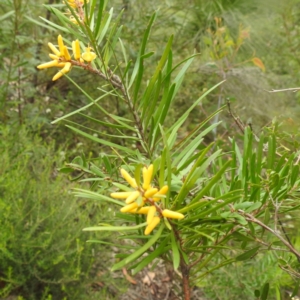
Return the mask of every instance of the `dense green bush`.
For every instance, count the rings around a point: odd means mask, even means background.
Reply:
[[[29,300],[37,299],[93,299],[92,296],[106,295],[106,293],[116,294],[119,288],[111,287],[110,276],[107,272],[105,265],[110,258],[104,246],[96,246],[85,243],[92,235],[82,232],[82,228],[89,224],[96,224],[101,219],[110,217],[106,207],[101,207],[94,204],[79,202],[70,194],[70,189],[74,186],[67,179],[56,171],[56,166],[63,161],[63,151],[58,155],[54,155],[54,145],[46,145],[39,139],[31,136],[24,130],[2,127],[0,131],[0,151],[1,155],[0,184],[0,296],[1,300],[9,295],[17,295]],[[98,291],[93,291],[93,282],[101,282],[102,289]]]

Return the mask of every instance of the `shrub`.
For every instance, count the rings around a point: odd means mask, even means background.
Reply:
[[[110,259],[104,254],[105,246],[97,246],[97,252],[94,252],[93,245],[84,243],[91,235],[82,232],[82,228],[91,223],[95,224],[104,215],[108,218],[105,206],[100,211],[99,206],[76,201],[69,193],[74,184],[70,183],[65,176],[60,175],[56,170],[54,162],[59,163],[63,160],[63,152],[58,151],[58,155],[54,156],[54,144],[46,145],[39,139],[35,137],[31,138],[25,129],[17,130],[13,128],[1,127],[0,132],[0,149],[2,165],[0,173],[0,297],[15,295],[25,299],[92,299],[91,293],[99,295],[118,293],[118,288],[105,288],[106,281],[110,284],[110,277],[105,270],[105,262]],[[92,291],[93,282],[101,282],[102,289],[98,291]]]

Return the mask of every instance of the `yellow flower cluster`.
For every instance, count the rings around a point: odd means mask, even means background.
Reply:
[[[158,201],[167,194],[168,190],[168,186],[166,185],[159,189],[151,186],[151,181],[153,173],[153,164],[148,167],[144,167],[142,171],[143,177],[143,182],[142,186],[138,186],[136,180],[130,176],[130,174],[125,170],[121,168],[121,174],[124,179],[129,183],[133,190],[128,192],[119,192],[111,193],[111,197],[117,199],[125,199],[125,203],[128,204],[122,208],[121,207],[121,212],[128,213],[147,214],[147,225],[144,234],[149,235],[160,222],[162,217],[174,219],[183,219],[184,215],[183,214],[166,209],[161,208],[161,205],[158,204]]]
[[[67,3],[73,8],[81,7],[86,3],[84,2],[89,3],[89,0],[83,1],[85,0],[67,0]]]
[[[65,2],[64,0],[63,2],[73,8],[74,12],[72,13],[75,13],[77,17],[77,19],[72,15],[69,17],[70,21],[76,25],[78,25],[78,20],[82,23],[84,22],[85,18],[85,13],[83,7],[85,4],[89,3],[89,0],[68,0]],[[66,15],[70,15],[71,13],[68,9]]]
[[[84,61],[89,63],[97,57],[95,53],[91,51],[91,47],[86,47],[86,51],[81,55],[80,44],[78,39],[72,42],[72,48],[73,54],[75,61],[72,59],[68,49],[65,45],[63,39],[60,34],[58,37],[58,50],[53,44],[49,42],[48,45],[52,53],[49,54],[49,56],[52,60],[52,61],[38,65],[37,68],[40,69],[44,69],[53,67],[57,67],[62,69],[57,73],[56,73],[52,79],[54,81],[61,77],[65,74],[69,72],[73,64],[84,63]]]

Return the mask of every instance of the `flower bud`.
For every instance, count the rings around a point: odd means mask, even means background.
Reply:
[[[113,198],[118,199],[126,199],[133,193],[131,192],[114,192],[116,193],[112,193],[109,195]]]
[[[127,203],[125,204],[129,204],[133,202],[140,196],[140,192],[139,191],[135,191],[130,194],[132,195],[129,195],[125,202]]]
[[[124,213],[127,212],[129,212],[134,209],[138,207],[138,205],[135,201],[134,203],[132,203],[121,208],[120,211]]]
[[[151,207],[149,206],[145,206],[147,207],[136,208],[130,211],[131,213],[144,214],[148,214],[149,211]]]
[[[152,188],[148,189],[144,194],[144,197],[147,198],[149,198],[156,194],[158,191],[158,189],[156,188]]]
[[[135,179],[131,177],[127,171],[123,169],[119,170],[121,171],[121,174],[126,181],[134,188],[137,188],[137,184]]]
[[[65,47],[62,36],[60,34],[58,37],[58,42],[59,50],[61,55],[64,55],[64,47]]]
[[[144,167],[143,170],[143,189],[145,190],[149,189],[151,180],[152,179],[153,169],[153,165],[151,164],[148,168]]]
[[[66,46],[63,47],[64,51],[63,54],[64,52],[64,58],[67,60],[71,60],[71,57],[68,50]]]
[[[61,57],[61,54],[59,50],[51,43],[49,41],[48,45],[52,52],[59,57],[60,55]]]
[[[156,208],[155,206],[151,206],[148,212],[147,217],[147,223],[149,226],[152,222],[154,218],[156,212]]]
[[[48,62],[37,66],[38,69],[44,69],[52,67],[57,67],[59,63],[57,60],[53,60],[53,61]]]
[[[78,39],[72,42],[72,46],[74,57],[77,60],[79,60],[81,56],[80,49],[80,44]]]
[[[155,216],[152,221],[151,224],[149,224],[146,228],[144,232],[145,235],[149,235],[160,222],[160,218],[156,216]]]
[[[184,215],[180,213],[176,212],[166,209],[162,211],[162,215],[167,218],[178,219],[183,219],[184,217]]]

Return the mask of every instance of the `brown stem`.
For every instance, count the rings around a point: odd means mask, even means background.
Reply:
[[[189,271],[190,271],[188,266],[185,262],[183,258],[182,254],[180,254],[180,267],[182,275],[183,290],[184,294],[184,300],[190,300],[191,298],[190,288],[189,275]]]
[[[105,80],[110,82],[114,88],[120,90],[125,100],[129,107],[135,121],[137,128],[138,131],[142,141],[145,142],[145,136],[144,131],[141,120],[140,119],[136,111],[133,103],[130,97],[127,92],[127,91],[120,78],[116,75],[109,69],[108,70],[107,69],[108,73],[107,75],[98,70],[93,68],[90,64],[81,63],[80,61],[72,60],[70,60],[71,64],[77,66],[78,66],[90,72],[99,76]],[[150,153],[149,149],[148,148],[147,151],[149,155]],[[60,61],[65,61],[62,57]],[[146,143],[143,144],[146,146]]]
[[[182,275],[183,292],[184,296],[184,300],[189,300],[191,299],[190,284],[189,276],[190,272],[190,268],[189,267],[186,263],[182,254],[182,251],[178,251],[180,252],[180,268]],[[170,222],[171,225],[176,239],[179,243],[181,250],[182,248],[182,240],[177,229],[176,230],[175,224],[174,224]]]

